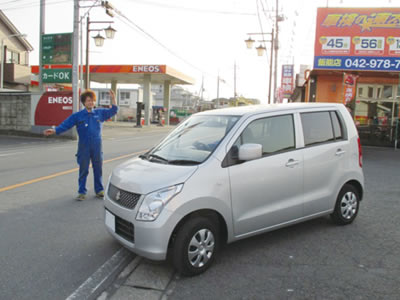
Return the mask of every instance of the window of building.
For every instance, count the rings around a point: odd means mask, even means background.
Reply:
[[[123,100],[129,100],[130,98],[130,93],[128,92],[120,92],[120,99]]]
[[[6,63],[10,63],[19,64],[20,62],[20,54],[18,52],[7,49],[6,54]]]
[[[385,99],[389,99],[393,98],[393,86],[389,85],[385,85],[383,88],[383,98]]]
[[[373,87],[368,87],[368,98],[374,98],[374,94],[373,91],[374,91]]]
[[[334,136],[332,126],[332,124],[329,112],[314,112],[310,113],[302,113],[301,116],[303,130],[305,146],[307,146],[326,142],[334,140]]]
[[[110,100],[110,97],[109,92],[105,92],[104,91],[100,92],[100,99],[103,100]]]

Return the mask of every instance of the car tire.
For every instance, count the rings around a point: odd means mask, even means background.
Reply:
[[[213,262],[218,251],[220,242],[218,224],[205,217],[197,217],[190,219],[181,226],[177,233],[175,238],[172,256],[172,261],[175,268],[181,275],[192,276],[200,274],[207,270]]]
[[[352,223],[358,214],[360,202],[359,199],[359,194],[357,190],[354,186],[349,184],[345,184],[340,191],[337,198],[334,211],[331,215],[332,220],[339,225],[346,225]]]

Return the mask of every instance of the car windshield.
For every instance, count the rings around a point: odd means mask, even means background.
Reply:
[[[163,140],[160,144],[144,155],[140,157],[154,162],[181,165],[195,165],[203,162],[214,150],[240,117],[236,116],[199,115],[193,115],[180,125]]]

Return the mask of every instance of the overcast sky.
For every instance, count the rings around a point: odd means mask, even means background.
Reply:
[[[265,104],[267,100],[269,73],[269,49],[268,56],[258,57],[255,49],[247,50],[244,41],[248,37],[245,33],[254,33],[271,31],[272,27],[276,0],[204,0],[200,1],[188,0],[109,0],[128,19],[118,16],[113,19],[106,15],[102,7],[96,7],[91,10],[90,17],[92,21],[114,21],[113,27],[117,30],[114,40],[106,40],[102,48],[97,48],[92,40],[90,46],[90,64],[165,64],[195,79],[196,84],[188,89],[198,94],[204,77],[205,98],[211,100],[217,96],[217,72],[226,83],[220,83],[220,97],[232,97],[234,92],[234,61],[237,66],[236,90],[238,95],[260,99]],[[312,65],[315,31],[316,7],[362,7],[400,7],[400,0],[283,0],[279,0],[279,10],[286,18],[280,25],[279,71],[283,63],[295,63],[295,71],[298,72],[300,63]],[[30,64],[39,64],[39,0],[0,0],[0,7],[21,33],[28,34],[27,40],[35,47],[30,56]],[[54,33],[71,32],[73,27],[73,0],[46,0],[46,33]],[[167,50],[137,29],[127,19],[136,24],[169,50]],[[90,24],[92,29],[106,27],[102,24]],[[81,6],[90,5],[96,1],[82,1]],[[82,7],[81,14],[88,10]],[[91,32],[92,37],[98,33]],[[270,39],[267,34],[264,39]]]

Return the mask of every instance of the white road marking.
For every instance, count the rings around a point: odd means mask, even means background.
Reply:
[[[0,152],[0,157],[9,156],[20,154],[24,154],[24,152],[13,152],[11,153],[5,153],[1,154]]]

